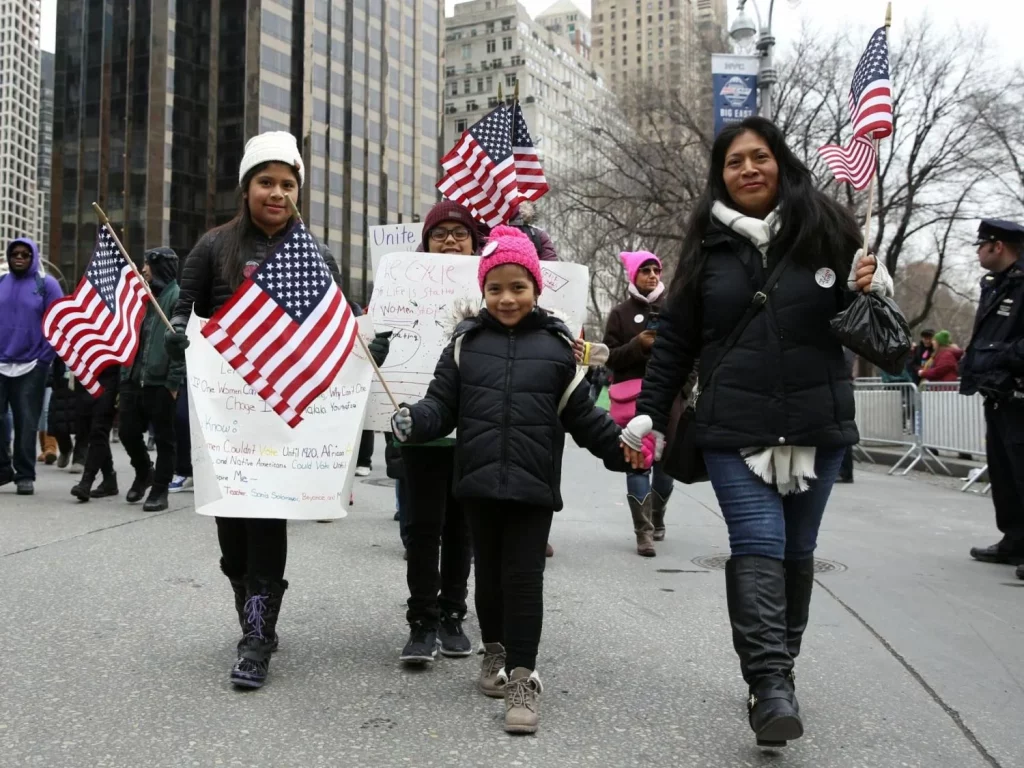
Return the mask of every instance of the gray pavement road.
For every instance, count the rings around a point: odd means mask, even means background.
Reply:
[[[229,586],[219,571],[213,522],[191,512],[191,495],[174,496],[170,512],[150,516],[115,499],[79,505],[68,494],[72,476],[42,467],[36,497],[21,500],[6,486],[0,497],[0,766],[92,767],[267,766],[777,766],[855,768],[1024,766],[1023,586],[1008,568],[972,563],[967,547],[995,540],[990,500],[928,483],[862,470],[855,485],[838,487],[825,520],[818,555],[846,567],[820,576],[797,681],[808,735],[780,753],[757,750],[745,721],[744,692],[726,625],[723,573],[693,560],[727,553],[727,536],[709,486],[681,487],[671,502],[668,537],[652,561],[633,554],[622,479],[604,472],[597,461],[572,446],[566,453],[564,484],[567,509],[556,516],[546,586],[546,621],[539,666],[545,682],[538,736],[510,738],[501,731],[502,704],[474,692],[477,659],[443,660],[426,673],[403,672],[396,660],[403,641],[404,568],[393,513],[393,491],[378,472],[356,485],[356,504],[344,522],[291,524],[288,591],[281,619],[282,646],[271,664],[271,683],[259,692],[236,693],[226,682],[237,634]],[[125,486],[130,476],[122,451],[115,447]]]

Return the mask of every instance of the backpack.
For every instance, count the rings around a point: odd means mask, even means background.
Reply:
[[[571,396],[579,384],[586,378],[588,367],[581,366],[577,366],[577,370],[575,375],[566,389],[563,393],[558,405],[557,412],[560,417]],[[460,355],[461,349],[465,334],[461,334],[455,339],[454,354],[454,360],[457,370],[459,367]]]
[[[520,225],[514,225],[518,229],[526,234],[532,242],[538,255],[540,255],[542,242],[539,230],[531,225],[525,224]]]

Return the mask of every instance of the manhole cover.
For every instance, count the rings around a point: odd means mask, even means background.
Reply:
[[[713,555],[697,557],[692,560],[693,563],[704,568],[718,570],[724,570],[726,562],[730,559],[730,555]],[[821,574],[822,573],[841,572],[847,570],[846,566],[835,561],[816,558],[814,565],[815,573]]]
[[[376,478],[361,480],[362,483],[383,487],[394,487],[396,481],[390,478],[385,477],[381,478]]]

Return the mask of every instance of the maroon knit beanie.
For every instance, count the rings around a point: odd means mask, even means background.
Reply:
[[[479,223],[475,220],[469,210],[453,201],[443,200],[432,207],[425,219],[421,247],[423,251],[428,251],[427,243],[431,231],[440,224],[447,221],[461,222],[469,230],[473,246],[474,253],[478,252],[480,245]]]

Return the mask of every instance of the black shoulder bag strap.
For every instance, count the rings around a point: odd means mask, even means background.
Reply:
[[[754,294],[744,314],[735,326],[723,344],[723,348],[712,365],[706,369],[706,377],[703,385],[698,384],[694,389],[690,407],[695,407],[698,399],[703,390],[710,382],[714,373],[722,362],[726,354],[734,347],[742,333],[767,301],[769,294],[778,281],[789,262],[789,254],[786,254],[778,263],[761,289]]]

